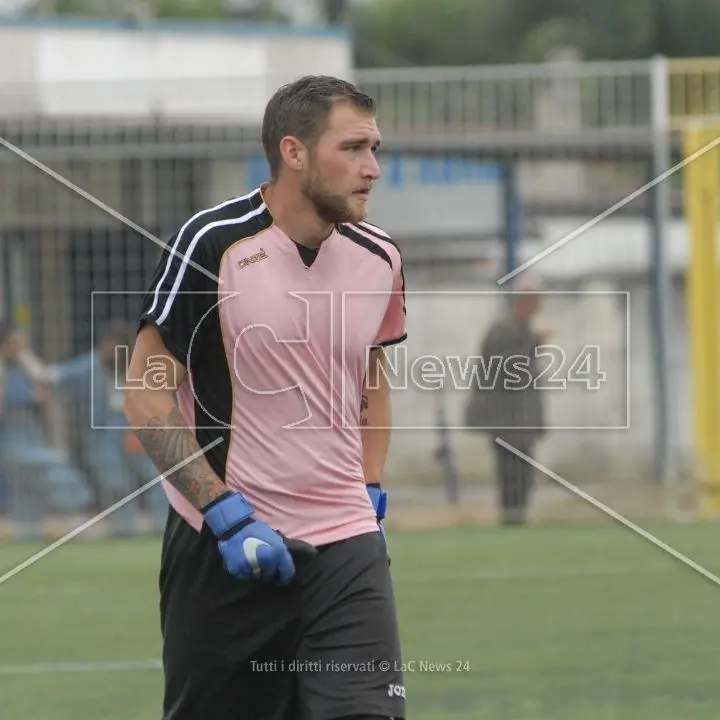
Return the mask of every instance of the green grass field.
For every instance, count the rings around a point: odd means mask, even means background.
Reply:
[[[717,720],[720,681],[717,676],[720,630],[720,587],[621,526],[534,526],[520,529],[472,528],[390,535],[406,662],[413,668],[406,676],[410,720]],[[78,538],[0,586],[0,716],[9,720],[158,720],[162,674],[157,669],[102,665],[153,660],[159,657],[157,590],[158,543],[145,540],[83,542]],[[720,526],[657,524],[646,529],[710,570],[719,570]],[[8,545],[0,546],[0,575],[38,550],[36,546]],[[446,671],[422,669],[421,662],[451,664]]]

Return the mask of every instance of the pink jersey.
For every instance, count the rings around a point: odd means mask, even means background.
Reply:
[[[217,442],[206,454],[214,469],[230,488],[240,491],[256,509],[256,516],[290,537],[320,545],[378,529],[365,484],[360,426],[360,406],[369,348],[403,341],[406,337],[404,281],[400,252],[385,232],[368,223],[338,225],[316,254],[298,245],[275,225],[259,189],[197,214],[182,227],[170,243],[175,253],[164,252],[143,309],[142,321],[157,325],[169,351],[189,369],[189,380],[179,389],[178,402],[184,421],[193,428],[201,447]],[[199,531],[203,517],[168,482],[163,483],[172,507]]]

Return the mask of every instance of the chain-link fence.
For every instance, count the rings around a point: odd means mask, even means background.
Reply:
[[[478,383],[472,369],[487,330],[506,309],[506,289],[496,282],[504,272],[506,208],[503,181],[510,162],[520,170],[519,262],[529,261],[540,251],[548,255],[527,271],[543,278],[543,301],[537,323],[549,331],[541,355],[533,358],[541,378],[544,434],[536,447],[539,459],[624,505],[661,512],[647,497],[661,495],[654,475],[654,396],[648,198],[642,194],[611,217],[576,233],[589,219],[622,199],[647,179],[651,70],[647,63],[562,64],[501,69],[359,73],[357,82],[377,98],[384,141],[383,176],[373,200],[371,219],[391,232],[403,250],[406,266],[409,340],[397,362],[406,368],[395,380],[394,436],[386,480],[414,520],[422,503],[432,510],[459,496],[463,510],[487,519],[497,518],[496,464],[489,434],[467,432],[463,425],[471,386]],[[200,120],[39,119],[15,113],[0,126],[0,263],[3,315],[17,322],[35,356],[54,371],[53,382],[29,383],[26,370],[7,374],[3,427],[8,439],[3,461],[3,510],[6,518],[36,530],[41,519],[100,511],[153,476],[130,436],[88,427],[101,399],[114,427],[122,422],[118,398],[105,392],[101,361],[86,365],[84,378],[74,375],[90,352],[101,353],[106,329],[116,338],[123,336],[117,320],[132,324],[165,238],[199,209],[250,190],[266,178],[256,125]],[[670,256],[678,278],[673,305],[673,372],[681,387],[688,383],[682,278],[684,243],[679,196],[674,193]],[[576,515],[582,509],[551,484],[536,494],[533,507],[541,516]],[[154,526],[153,505],[146,496],[131,504],[143,511],[120,524],[127,533]],[[677,407],[679,438],[690,442],[688,402]],[[572,238],[550,254],[546,249],[562,238]],[[126,468],[110,480],[107,467]],[[113,450],[96,450],[107,441]]]

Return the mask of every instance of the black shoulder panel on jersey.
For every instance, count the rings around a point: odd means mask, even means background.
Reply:
[[[393,267],[392,260],[384,248],[369,238],[354,229],[353,227],[346,224],[337,225],[338,232],[353,242],[381,258],[390,265],[391,270]]]
[[[191,348],[200,337],[210,311],[217,306],[219,287],[218,276],[223,255],[234,242],[255,235],[272,225],[272,219],[263,201],[260,190],[241,197],[229,200],[197,213],[183,224],[163,251],[158,262],[141,310],[140,327],[150,322],[157,327],[168,349],[184,366],[189,367]]]
[[[365,221],[357,228],[373,236],[382,241],[387,242],[396,248],[400,253],[400,249],[396,242],[388,235],[382,232],[378,227],[371,224]]]
[[[233,243],[257,234],[271,227],[273,220],[258,189],[249,195],[229,200],[200,212],[188,220],[176,236],[177,249],[182,255],[191,250],[199,241],[207,245],[203,254],[208,265],[206,269],[215,275],[219,274],[219,267],[223,254]]]
[[[371,235],[381,241],[387,242],[397,250],[399,256],[402,257],[401,251],[399,247],[387,234],[383,233],[380,229],[365,221],[361,225],[357,226],[359,230]],[[400,273],[402,285],[403,297],[403,311],[406,315],[405,296],[405,284],[404,267],[401,259],[400,264]]]

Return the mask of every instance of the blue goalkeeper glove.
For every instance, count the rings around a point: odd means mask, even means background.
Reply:
[[[265,582],[277,581],[288,585],[294,578],[296,569],[291,552],[310,555],[318,552],[313,546],[298,540],[289,540],[266,524],[254,517],[254,509],[241,494],[229,491],[203,508],[204,524],[218,541],[218,548],[227,571],[233,578],[241,580],[259,580]]]
[[[382,522],[386,516],[387,504],[387,493],[382,490],[380,484],[367,484],[367,491],[375,511],[379,529],[385,542],[386,549],[388,545],[386,532]],[[388,553],[388,560],[390,560],[389,551]]]

